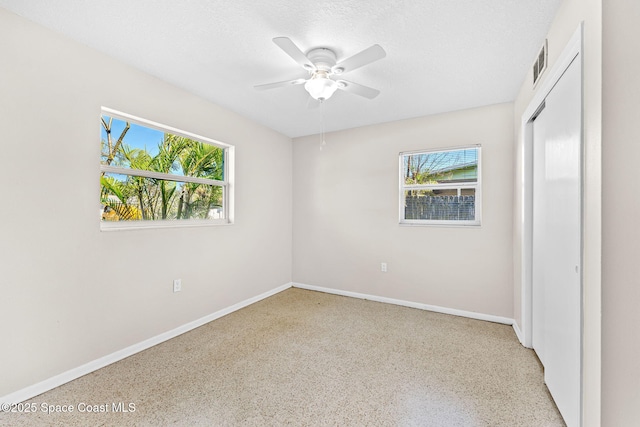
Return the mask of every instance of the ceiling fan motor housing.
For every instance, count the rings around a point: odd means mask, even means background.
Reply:
[[[336,54],[331,50],[327,48],[316,48],[309,51],[306,56],[315,66],[317,70],[329,72],[336,64]]]

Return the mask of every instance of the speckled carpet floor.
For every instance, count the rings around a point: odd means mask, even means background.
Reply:
[[[543,382],[542,369],[533,352],[520,345],[511,327],[497,324],[380,303],[291,288],[274,296],[57,388],[28,401],[39,407],[36,413],[20,414],[0,413],[0,425],[21,426],[280,426],[492,426],[564,426],[562,420]],[[46,414],[42,410],[45,405],[72,405],[75,412]]]

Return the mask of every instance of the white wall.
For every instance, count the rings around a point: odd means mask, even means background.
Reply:
[[[638,125],[640,118],[640,57],[637,50],[640,31],[638,24],[640,17],[640,2],[608,1],[603,3],[603,121],[602,126],[603,198],[602,299],[602,426],[636,427],[640,422],[640,313],[640,187],[638,180],[640,152]]]
[[[584,23],[583,55],[584,143],[584,167],[583,286],[584,295],[583,328],[583,415],[585,427],[600,425],[600,366],[601,342],[600,338],[601,280],[601,157],[602,85],[602,0],[565,0],[560,7],[547,35],[549,52],[548,70],[552,69],[560,54],[580,23]],[[521,262],[523,238],[521,201],[523,196],[521,186],[523,145],[520,124],[524,111],[536,93],[532,86],[532,70],[525,78],[515,104],[514,114],[516,134],[516,144],[514,152],[515,175],[513,247],[514,283],[514,316],[517,324],[522,327],[522,266]],[[545,73],[543,79],[549,76]]]
[[[0,9],[0,180],[3,184],[0,212],[0,324],[2,328],[0,375],[0,397],[287,283],[291,282],[291,140],[248,120]],[[228,143],[236,146],[236,223],[230,226],[99,232],[99,118],[101,105]],[[172,279],[183,279],[183,292],[172,294]]]
[[[326,134],[326,148],[320,151],[320,136],[293,139],[294,216],[293,281],[301,283],[504,317],[512,318],[513,294],[511,254],[512,248],[512,194],[513,104],[491,106]],[[398,153],[404,151],[453,147],[482,143],[483,217],[481,227],[399,226],[398,221]],[[388,262],[388,273],[380,272],[380,262]]]

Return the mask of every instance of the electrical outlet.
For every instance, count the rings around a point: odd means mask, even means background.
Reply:
[[[381,272],[387,272],[387,264],[386,262],[382,262],[381,265]]]
[[[173,293],[181,291],[182,287],[181,283],[181,279],[174,279],[173,284]]]

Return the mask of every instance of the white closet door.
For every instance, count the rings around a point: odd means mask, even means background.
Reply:
[[[546,197],[547,193],[545,177],[545,150],[547,135],[547,113],[544,108],[534,121],[533,145],[533,231],[532,266],[532,316],[533,320],[532,329],[532,345],[538,357],[543,365],[547,366],[546,349],[546,337],[549,333],[545,312],[547,308],[545,304],[545,285],[547,281],[545,276],[546,270],[545,266],[549,264],[548,257],[549,253],[547,249],[548,244],[546,217]]]
[[[581,76],[580,61],[575,59],[545,100],[545,108],[534,121],[533,264],[533,346],[544,366],[546,384],[566,422],[569,427],[580,426],[581,360],[581,157],[582,146],[581,139]]]

